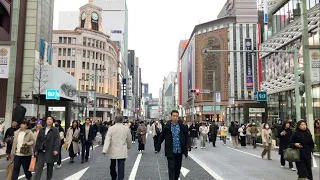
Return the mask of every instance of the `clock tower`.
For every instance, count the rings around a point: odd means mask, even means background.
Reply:
[[[102,24],[101,26],[102,18],[101,14],[102,10],[103,9],[93,4],[93,0],[89,0],[89,3],[81,7],[80,8],[79,27],[91,30],[98,31],[102,32]]]

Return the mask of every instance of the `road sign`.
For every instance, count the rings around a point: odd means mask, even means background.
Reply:
[[[256,91],[254,94],[254,101],[262,102],[266,102],[267,100],[267,92],[263,91]]]
[[[210,89],[204,89],[200,90],[200,93],[203,94],[210,94]]]
[[[60,100],[60,90],[54,89],[47,89],[46,92],[46,99]]]
[[[249,108],[249,113],[265,113],[265,108]]]

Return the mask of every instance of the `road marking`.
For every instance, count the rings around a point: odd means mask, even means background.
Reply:
[[[139,164],[141,160],[142,154],[138,154],[137,158],[130,174],[129,179],[130,180],[135,180],[136,175],[138,170]]]
[[[185,178],[186,176],[189,172],[190,170],[183,167],[181,167],[181,173]]]
[[[63,162],[71,158],[69,157],[65,158],[60,161]],[[25,175],[22,175],[17,178],[20,179],[21,179],[25,177]],[[97,147],[100,145],[96,145],[93,147]],[[46,165],[45,167],[42,169],[46,169]],[[54,163],[55,166],[57,163]],[[35,172],[32,172],[33,175]],[[54,169],[55,169],[55,168],[54,167]]]
[[[190,153],[189,156],[191,158],[197,163],[212,176],[214,179],[219,180],[224,180],[223,178],[216,173],[206,165],[198,159],[193,155]]]
[[[65,180],[79,180],[85,173],[85,172],[90,168],[88,167],[84,169],[64,179]]]
[[[228,148],[242,153],[256,157],[261,159],[261,156],[260,156],[253,154],[243,151],[229,147],[226,148]]]

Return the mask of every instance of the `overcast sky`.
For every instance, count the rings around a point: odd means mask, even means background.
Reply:
[[[153,93],[153,97],[159,97],[159,89],[162,85],[163,78],[168,75],[168,73],[177,69],[178,53],[178,45],[180,40],[187,38],[189,38],[195,25],[216,19],[218,14],[227,0],[127,0],[129,15],[129,49],[135,50],[140,60],[140,65],[142,69],[142,83],[149,83],[149,91]],[[57,29],[58,23],[58,11],[76,11],[80,9],[78,8],[88,2],[88,0],[55,0],[54,29]]]

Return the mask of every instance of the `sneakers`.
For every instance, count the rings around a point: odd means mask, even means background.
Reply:
[[[292,171],[296,171],[296,169],[295,168],[291,168]]]
[[[57,165],[57,169],[60,169],[61,167],[61,165]]]
[[[281,165],[281,168],[283,168],[285,167]]]

